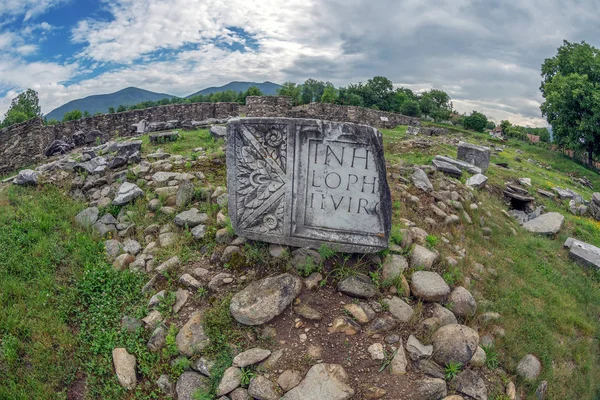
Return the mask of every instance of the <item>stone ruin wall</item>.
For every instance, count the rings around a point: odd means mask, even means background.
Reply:
[[[148,122],[187,121],[202,121],[212,118],[221,119],[238,116],[257,117],[274,117],[311,118],[369,125],[379,128],[392,128],[399,125],[419,125],[419,119],[399,114],[368,109],[360,107],[313,103],[296,107],[292,106],[291,98],[283,96],[249,96],[245,106],[237,103],[205,103],[175,104],[90,117],[49,126],[44,126],[42,119],[38,118],[0,130],[0,174],[5,174],[15,170],[45,162],[44,150],[56,139],[70,141],[76,132],[98,130],[104,134],[103,141],[107,141],[113,138],[136,135],[133,125],[144,119]]]

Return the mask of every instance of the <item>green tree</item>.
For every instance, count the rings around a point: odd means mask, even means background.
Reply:
[[[405,102],[404,102],[400,108],[400,113],[408,116],[412,116],[417,117],[421,115],[421,112],[419,104],[416,100],[409,100]]]
[[[492,121],[488,121],[486,128],[490,130],[492,130],[496,128],[496,124]]]
[[[27,89],[12,100],[11,104],[5,115],[5,117],[0,126],[6,127],[38,117],[41,117],[41,109],[37,92],[31,89]]]
[[[281,96],[287,96],[291,97],[294,105],[300,104],[301,98],[300,99],[301,91],[301,87],[295,83],[287,81],[289,82],[284,82],[281,88],[277,89],[277,94]]]
[[[508,132],[510,128],[512,125],[508,120],[502,120],[500,124],[500,126],[503,135],[508,135]]]
[[[589,164],[593,163],[593,155],[599,151],[600,147],[600,51],[594,47],[584,42],[578,43],[571,43],[565,40],[554,57],[546,59],[541,68],[542,81],[540,89],[545,100],[541,106],[542,113],[552,126],[554,141],[561,146],[573,149],[582,149],[587,151]]]
[[[84,110],[83,117],[86,118],[91,116],[90,114],[87,110],[85,112]]]
[[[127,110],[126,106],[122,105],[119,105],[117,109],[117,112],[123,112]]]
[[[487,125],[487,117],[483,114],[477,111],[473,111],[470,116],[465,117],[463,123],[465,129],[471,129],[479,132],[483,132]]]
[[[114,107],[109,107],[108,112],[110,114],[114,114],[115,112],[115,111]]]
[[[324,103],[334,104],[337,99],[338,96],[337,91],[333,85],[332,84],[328,84],[325,88],[323,93],[320,99],[321,102]]]
[[[82,113],[80,110],[76,109],[65,113],[62,120],[63,122],[70,121],[78,120],[82,118]]]
[[[305,81],[301,88],[301,100],[302,104],[307,104],[313,102],[317,102],[321,101],[326,85],[323,81],[318,81],[312,78]]]
[[[441,90],[431,89],[431,90],[423,93],[420,98],[419,103],[422,113],[430,116],[436,120],[448,120],[452,111],[451,98],[447,93]]]

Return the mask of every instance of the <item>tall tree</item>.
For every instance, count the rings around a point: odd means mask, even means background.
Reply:
[[[1,126],[6,127],[41,116],[41,109],[39,102],[38,93],[32,89],[28,89],[24,92],[20,93],[17,97],[13,99],[9,108],[6,113]]]
[[[593,155],[599,151],[600,147],[600,51],[594,47],[584,42],[578,43],[571,43],[565,40],[555,56],[544,61],[541,69],[542,81],[540,89],[545,100],[540,107],[543,114],[552,126],[554,139],[558,145],[573,149],[583,149],[587,151],[589,164],[593,164]]]
[[[294,105],[300,104],[301,86],[299,86],[295,83],[287,81],[289,82],[284,82],[281,88],[277,89],[277,94],[281,96],[287,96],[291,97]]]

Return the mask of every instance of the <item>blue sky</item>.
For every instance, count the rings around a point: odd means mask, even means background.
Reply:
[[[480,110],[496,120],[507,119],[517,123],[535,126],[546,125],[540,114],[540,66],[546,57],[552,57],[564,39],[600,46],[600,25],[597,21],[598,0],[559,1],[554,0],[357,0],[102,0],[0,0],[0,113],[4,113],[13,97],[27,88],[38,90],[44,114],[71,100],[94,94],[113,92],[129,86],[184,96],[209,86],[217,86],[236,80],[285,82],[302,82],[308,78],[322,79],[340,85],[366,80],[376,75],[387,76],[397,85],[420,91],[434,87],[448,91],[458,111]]]

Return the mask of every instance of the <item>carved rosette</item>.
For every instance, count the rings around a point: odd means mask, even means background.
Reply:
[[[285,172],[287,160],[287,140],[286,125],[272,126],[256,124],[245,124],[237,132],[235,139],[235,153],[238,160],[236,178],[238,183],[236,209],[241,225],[248,230],[263,233],[281,234],[283,230]]]

